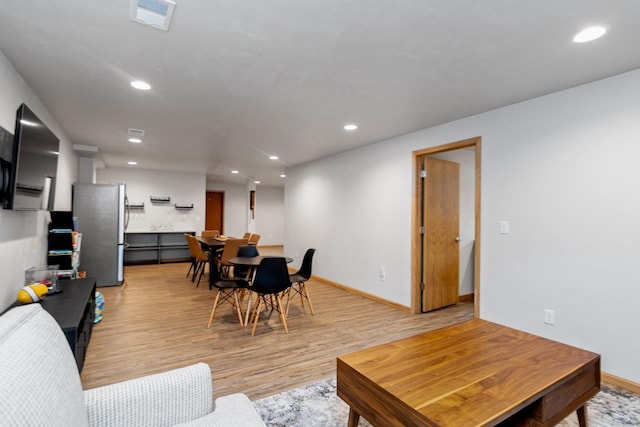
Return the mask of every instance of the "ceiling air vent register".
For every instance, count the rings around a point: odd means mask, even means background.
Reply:
[[[131,4],[130,17],[133,21],[156,28],[161,30],[168,31],[169,26],[176,3],[170,0],[131,0]]]
[[[130,128],[128,130],[128,135],[132,137],[138,138],[142,138],[145,134],[145,130]]]

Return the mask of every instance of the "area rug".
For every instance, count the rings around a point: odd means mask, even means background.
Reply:
[[[344,427],[347,423],[349,407],[336,395],[336,385],[335,378],[324,380],[252,402],[258,413],[268,427]],[[607,427],[640,426],[640,396],[618,388],[603,385],[600,393],[590,400],[587,405],[588,422],[591,427]],[[565,427],[578,426],[577,416],[573,413],[558,425]],[[367,427],[371,426],[367,421],[361,418],[358,426]]]

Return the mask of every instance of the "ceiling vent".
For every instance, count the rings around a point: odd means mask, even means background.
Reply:
[[[170,0],[131,0],[131,6],[130,17],[133,21],[159,29],[166,31],[168,30],[175,6],[175,2]]]
[[[128,130],[128,135],[134,137],[140,138],[144,136],[145,132],[145,130],[130,128]]]

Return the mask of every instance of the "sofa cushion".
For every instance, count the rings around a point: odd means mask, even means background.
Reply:
[[[14,308],[0,317],[0,411],[3,425],[85,426],[88,422],[81,383],[75,359],[68,343],[58,323],[38,304],[33,304]]]

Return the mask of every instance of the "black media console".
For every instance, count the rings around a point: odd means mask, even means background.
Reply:
[[[54,317],[62,329],[76,358],[78,369],[81,373],[92,330],[95,314],[95,302],[96,280],[91,278],[71,280],[60,280],[59,282],[62,292],[46,296],[40,304],[48,312]]]

